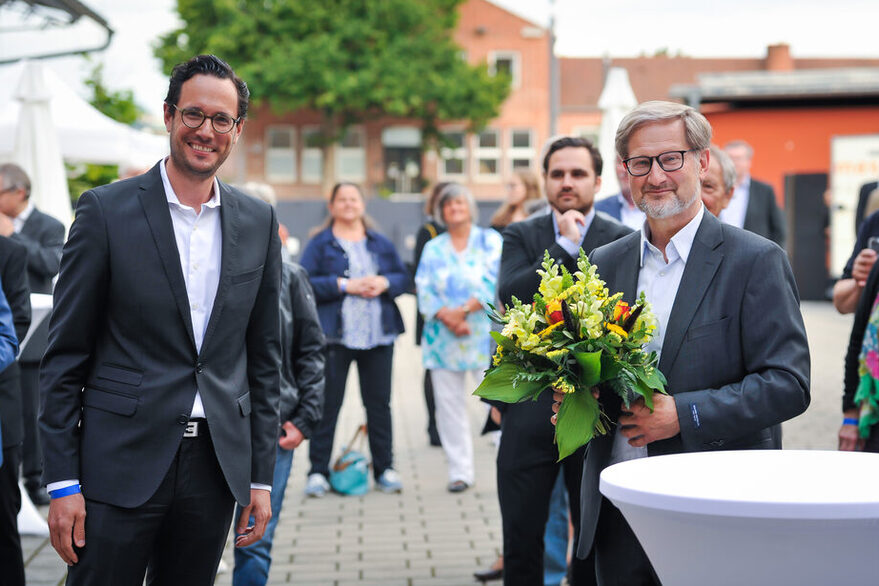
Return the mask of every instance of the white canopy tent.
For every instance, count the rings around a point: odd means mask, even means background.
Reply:
[[[43,67],[45,84],[49,98],[51,117],[57,131],[62,156],[65,161],[71,163],[119,164],[141,167],[149,167],[168,153],[169,144],[167,136],[156,135],[138,130],[113,120],[100,112],[89,104],[67,85],[48,67]],[[0,67],[0,160],[12,160],[15,147],[15,137],[21,111],[21,102],[16,99],[16,91],[26,70],[28,62],[18,62],[11,65]]]
[[[617,157],[614,143],[617,129],[623,117],[638,104],[631,86],[627,70],[621,67],[611,67],[608,71],[603,90],[598,101],[598,105],[602,112],[599,142],[599,148],[604,164],[602,175],[602,187],[598,197],[619,193],[620,189],[615,170]]]

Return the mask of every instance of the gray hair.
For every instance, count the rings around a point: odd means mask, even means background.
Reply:
[[[721,167],[725,193],[735,187],[737,179],[736,170],[732,160],[727,153],[722,150],[716,145],[712,144],[710,147],[710,158],[717,160]]]
[[[253,181],[249,181],[236,187],[242,191],[251,196],[261,200],[276,208],[277,200],[275,192],[271,185]]]
[[[0,174],[4,179],[5,184],[4,189],[23,189],[25,192],[25,199],[29,198],[31,190],[31,183],[27,174],[22,167],[13,163],[0,164]]]
[[[734,140],[729,142],[724,145],[724,150],[727,151],[733,148],[743,148],[746,150],[748,158],[751,159],[753,158],[754,150],[750,144],[743,140]]]
[[[448,201],[455,199],[463,198],[469,205],[471,218],[471,223],[476,223],[478,218],[478,209],[474,198],[470,190],[460,183],[451,182],[442,189],[437,199],[433,212],[433,219],[445,227],[445,222],[442,213],[442,209]]]
[[[648,123],[670,121],[678,119],[684,123],[686,137],[689,147],[696,150],[704,150],[709,148],[712,134],[711,127],[706,118],[692,107],[677,103],[662,101],[648,101],[639,105],[625,116],[618,127],[615,140],[615,148],[619,157],[624,160],[628,158],[628,143],[632,134],[643,125]]]

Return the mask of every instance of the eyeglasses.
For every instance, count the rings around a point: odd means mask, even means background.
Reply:
[[[661,169],[666,172],[676,171],[682,168],[684,163],[684,155],[688,152],[700,150],[701,149],[687,149],[689,150],[671,151],[664,152],[654,157],[644,156],[634,157],[624,160],[623,162],[629,174],[638,177],[647,175],[650,171],[654,160],[658,163]]]
[[[222,134],[228,133],[240,122],[240,118],[233,118],[227,114],[223,113],[219,113],[212,116],[208,116],[198,108],[191,108],[179,109],[175,104],[167,104],[172,108],[180,112],[182,121],[188,128],[195,129],[200,128],[206,119],[210,119],[213,130]]]

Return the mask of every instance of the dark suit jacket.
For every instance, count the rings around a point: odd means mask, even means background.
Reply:
[[[668,378],[667,390],[675,399],[681,430],[678,436],[648,444],[648,455],[717,450],[780,448],[780,435],[774,427],[804,411],[809,403],[810,358],[796,285],[785,253],[773,243],[723,223],[706,211],[694,240],[668,322],[658,369]],[[592,259],[611,292],[624,291],[624,299],[631,304],[636,300],[640,260],[640,236],[637,232],[593,252]],[[594,438],[588,446],[581,488],[582,522],[579,555],[584,557],[591,549],[601,501],[598,488],[599,474],[610,460],[614,430],[607,435]]]
[[[783,248],[785,247],[786,233],[786,227],[784,214],[777,204],[773,188],[768,184],[751,178],[750,182],[749,197],[744,224],[744,229],[758,234],[773,241]]]
[[[555,235],[551,214],[539,216],[509,225],[504,232],[504,239],[498,284],[499,297],[502,303],[510,305],[512,295],[526,303],[530,302],[537,291],[540,279],[536,271],[542,264],[545,250],[571,272],[577,271],[576,260],[555,242]],[[502,427],[504,432],[502,441],[508,445],[499,454],[499,459],[508,455],[515,456],[517,466],[524,466],[539,461],[554,461],[558,459],[558,452],[553,440],[554,429],[550,421],[552,398],[550,393],[544,391],[537,402],[527,402],[510,405],[502,404],[496,405],[503,412]],[[630,228],[596,215],[583,240],[582,248],[587,251],[617,239],[631,232]]]
[[[65,233],[64,225],[58,220],[35,208],[22,227],[20,232],[12,235],[11,238],[26,247],[28,259],[27,273],[31,292],[35,293],[52,294],[52,280],[58,272]]]
[[[0,280],[6,298],[12,312],[15,331],[19,343],[24,339],[31,321],[31,309],[26,271],[27,261],[27,251],[25,247],[6,237],[0,237]],[[20,444],[23,436],[21,387],[20,386],[20,370],[16,361],[0,373],[0,427],[2,427],[2,447],[10,447]]]
[[[122,507],[137,507],[153,495],[169,468],[180,443],[198,389],[203,403],[216,455],[232,494],[240,504],[249,503],[250,483],[271,485],[279,426],[279,296],[281,256],[277,222],[273,208],[221,183],[222,258],[218,289],[200,352],[196,350],[187,293],[168,205],[158,165],[144,175],[88,191],[81,196],[63,256],[49,332],[49,346],[42,362],[40,381],[43,408],[40,419],[46,483],[79,477],[85,497]]]
[[[595,210],[605,213],[617,220],[621,222],[621,214],[622,204],[619,200],[619,194],[615,194],[597,201],[594,203]]]

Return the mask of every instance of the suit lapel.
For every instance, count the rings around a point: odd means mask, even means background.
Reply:
[[[145,175],[140,183],[138,194],[173,296],[193,347],[195,348],[192,323],[187,293],[167,199],[164,190],[158,165]]]
[[[722,228],[720,223],[716,218],[706,211],[695,238],[681,280],[669,318],[659,365],[660,372],[670,372],[687,331],[723,259],[723,255],[719,248],[723,241]]]
[[[237,199],[226,185],[218,181],[220,187],[221,199],[220,207],[222,239],[222,252],[221,267],[217,292],[202,345],[202,352],[206,348],[208,342],[216,328],[225,300],[229,276],[235,272],[237,265],[237,246],[239,231],[239,216]]]

